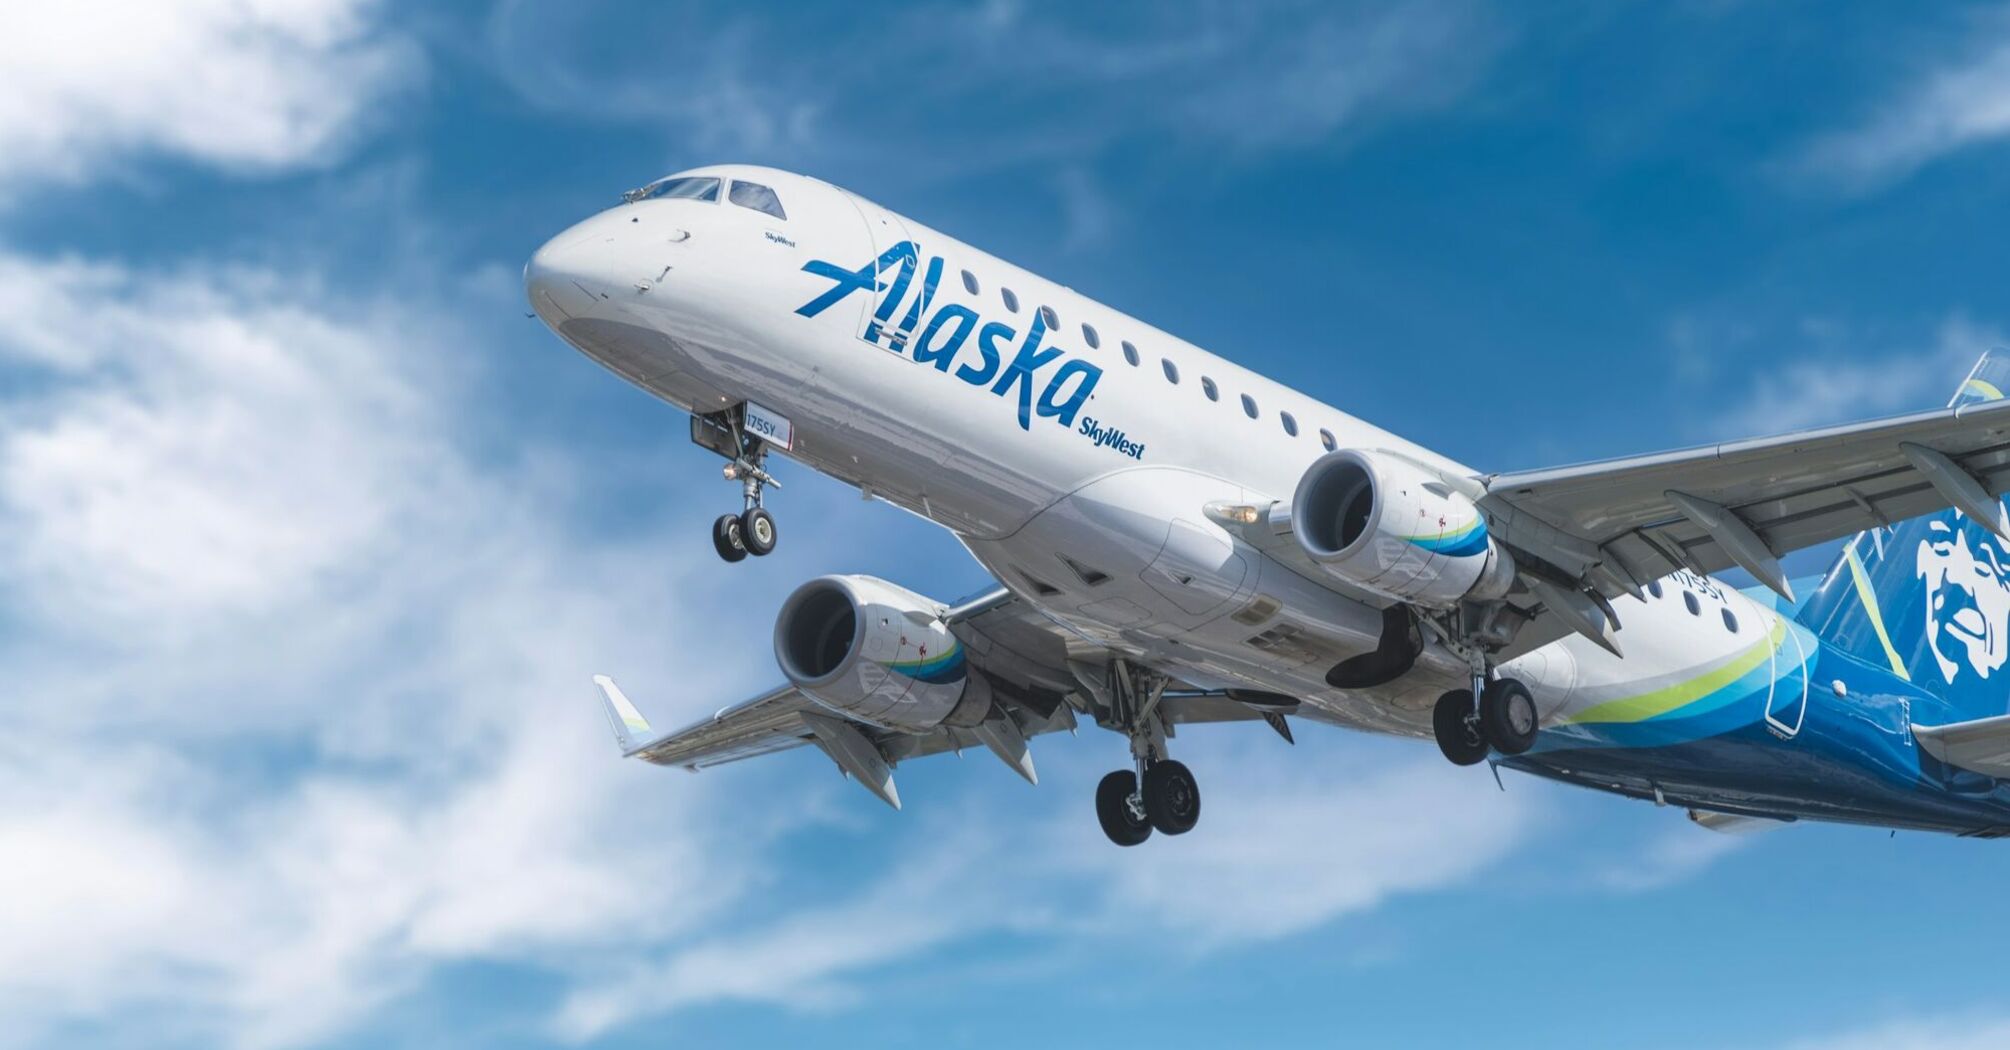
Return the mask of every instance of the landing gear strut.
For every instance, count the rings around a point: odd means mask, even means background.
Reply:
[[[1433,710],[1434,737],[1446,759],[1460,766],[1476,765],[1493,752],[1506,756],[1522,755],[1534,745],[1539,728],[1539,716],[1531,691],[1517,679],[1498,677],[1493,666],[1494,656],[1514,635],[1508,609],[1502,602],[1467,604],[1439,618],[1419,618],[1448,648],[1466,658],[1471,670],[1471,688],[1450,691],[1441,696]]]
[[[1096,809],[1099,822],[1110,840],[1120,846],[1135,846],[1147,840],[1154,830],[1169,835],[1184,834],[1196,825],[1200,812],[1200,794],[1193,774],[1181,763],[1167,757],[1166,728],[1157,708],[1167,685],[1166,677],[1117,659],[1110,664],[1108,681],[1109,717],[1106,726],[1124,733],[1129,738],[1135,769],[1115,771],[1105,776],[1096,789]]]
[[[737,562],[749,555],[762,556],[772,552],[779,538],[775,520],[762,504],[765,487],[782,487],[764,468],[768,447],[766,442],[746,432],[744,405],[719,412],[692,416],[692,441],[729,460],[722,472],[725,480],[742,482],[743,512],[723,515],[714,522],[712,536],[715,550],[726,562]]]

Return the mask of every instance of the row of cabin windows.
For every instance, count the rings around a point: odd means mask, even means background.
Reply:
[[[1050,331],[1058,331],[1060,327],[1058,315],[1050,306],[1042,305],[1037,308],[1042,321]],[[1120,348],[1127,363],[1134,367],[1140,366],[1140,353],[1129,340],[1120,340]],[[1101,349],[1100,335],[1093,326],[1085,322],[1081,326],[1083,339],[1091,349]],[[1020,300],[1011,289],[1000,287],[1000,296],[1008,312],[1018,313]],[[1280,411],[1280,425],[1289,436],[1297,437],[1300,428],[1291,413]],[[980,295],[980,286],[974,274],[964,269],[960,274],[966,291],[973,296]],[[1161,365],[1168,382],[1177,385],[1180,381],[1178,368],[1170,359],[1162,358]],[[1244,393],[1240,399],[1245,414],[1252,419],[1259,419],[1260,413],[1254,398]],[[1202,386],[1205,396],[1211,401],[1219,401],[1219,390],[1212,378],[1202,377]],[[1321,429],[1319,433],[1324,448],[1330,452],[1337,448],[1337,440],[1329,430]]]
[[[1682,595],[1685,608],[1693,616],[1701,616],[1701,605],[1695,594],[1684,588]],[[1739,622],[1730,608],[1722,607],[1720,611],[1722,621],[1727,631],[1734,634],[1739,632]],[[1648,593],[1657,600],[1663,597],[1664,591],[1659,579],[1648,584]]]

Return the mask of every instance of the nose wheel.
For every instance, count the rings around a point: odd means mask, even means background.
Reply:
[[[725,561],[731,563],[743,560],[749,553],[745,540],[743,524],[739,515],[725,514],[716,520],[712,530],[712,537],[716,552]]]
[[[763,556],[773,551],[778,541],[778,529],[773,515],[763,507],[765,489],[781,485],[763,469],[769,448],[766,442],[746,431],[744,405],[723,412],[692,416],[692,440],[729,460],[722,473],[725,480],[741,482],[744,508],[740,514],[725,514],[715,520],[711,533],[717,555],[729,563],[743,561],[748,555]]]

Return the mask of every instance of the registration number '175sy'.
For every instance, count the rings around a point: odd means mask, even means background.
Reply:
[[[760,438],[768,443],[785,451],[791,450],[793,443],[792,424],[787,418],[752,401],[747,401],[745,407],[745,427],[748,433]]]

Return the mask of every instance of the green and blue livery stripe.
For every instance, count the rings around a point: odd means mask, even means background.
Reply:
[[[1765,687],[1775,674],[1773,655],[1784,642],[1789,629],[1786,619],[1777,617],[1770,635],[1710,671],[1644,693],[1602,702],[1577,713],[1566,721],[1577,724],[1631,724],[1674,716],[1689,717],[1735,701]],[[1797,661],[1792,669],[1800,669]]]
[[[1427,551],[1449,557],[1468,557],[1483,553],[1488,547],[1488,535],[1483,519],[1477,517],[1465,526],[1433,535],[1408,536],[1404,539],[1411,544]]]
[[[930,684],[941,684],[961,680],[966,675],[965,656],[960,644],[952,643],[947,650],[934,656],[910,660],[898,660],[884,664],[888,669],[914,680]]]

